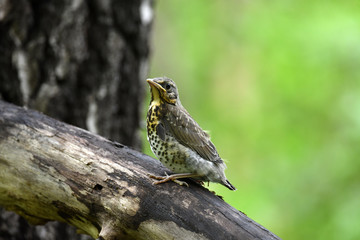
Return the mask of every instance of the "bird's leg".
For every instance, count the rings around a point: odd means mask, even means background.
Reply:
[[[155,184],[159,184],[164,183],[170,181],[172,181],[180,185],[186,185],[188,188],[188,184],[186,182],[178,180],[178,179],[183,178],[187,178],[196,177],[200,176],[198,174],[186,173],[181,173],[169,175],[166,173],[164,174],[167,176],[161,176],[149,175],[149,177],[155,179],[160,180],[153,183]]]

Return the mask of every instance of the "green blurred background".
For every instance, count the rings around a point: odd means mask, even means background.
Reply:
[[[233,192],[220,185],[210,183],[210,188],[223,196],[227,202],[284,239],[360,239],[360,1],[278,1],[256,0],[249,1],[199,0],[194,1],[172,0],[157,0],[155,8],[155,28],[153,34],[153,52],[150,77],[167,76],[175,80],[178,86],[182,103],[203,129],[209,130],[220,155],[227,161],[227,178],[239,189]],[[144,144],[145,152],[153,156],[148,145]]]

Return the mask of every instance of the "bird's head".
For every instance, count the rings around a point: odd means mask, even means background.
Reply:
[[[146,79],[149,84],[151,88],[152,100],[155,101],[163,100],[165,102],[175,105],[178,103],[180,103],[178,91],[174,81],[168,78],[164,77],[158,77],[160,78]]]

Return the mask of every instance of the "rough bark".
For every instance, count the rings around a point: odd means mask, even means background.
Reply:
[[[152,19],[152,0],[117,1],[113,0],[75,0],[54,1],[42,0],[0,0],[0,99],[37,110],[53,117],[139,149],[141,145],[139,131],[141,119],[142,101],[144,93],[143,84],[147,70],[149,50],[149,36]],[[0,210],[0,240],[19,239],[82,239],[83,237],[75,234],[75,230],[57,222],[48,223],[44,228],[30,226],[20,216]]]
[[[166,170],[158,161],[132,149],[81,129],[58,121],[31,110],[28,110],[0,101],[0,203],[3,207],[16,212],[34,224],[41,224],[53,220],[69,223],[81,231],[95,238],[110,239],[278,239],[278,237],[250,219],[244,214],[233,208],[221,199],[198,184],[189,182],[190,187],[179,186],[173,182],[154,186],[147,174],[163,174]]]
[[[2,0],[0,6],[0,99],[37,110],[55,118],[128,145],[140,148],[141,144],[138,132],[140,120],[140,115],[144,91],[143,82],[146,77],[149,51],[149,37],[152,9],[152,0],[117,1],[113,0],[92,0],[88,1],[80,0],[75,1],[21,0],[16,1]]]

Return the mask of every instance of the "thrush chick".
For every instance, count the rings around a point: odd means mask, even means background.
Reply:
[[[174,81],[165,77],[146,79],[150,86],[151,96],[150,106],[147,115],[147,137],[153,152],[163,164],[176,174],[164,176],[149,176],[159,180],[155,184],[166,182],[171,180],[180,184],[187,184],[179,180],[181,178],[192,178],[204,181],[216,182],[221,184],[232,190],[237,190],[227,179],[224,172],[226,165],[220,157],[214,145],[210,140],[209,136],[192,118],[182,105],[180,101],[178,91]]]

